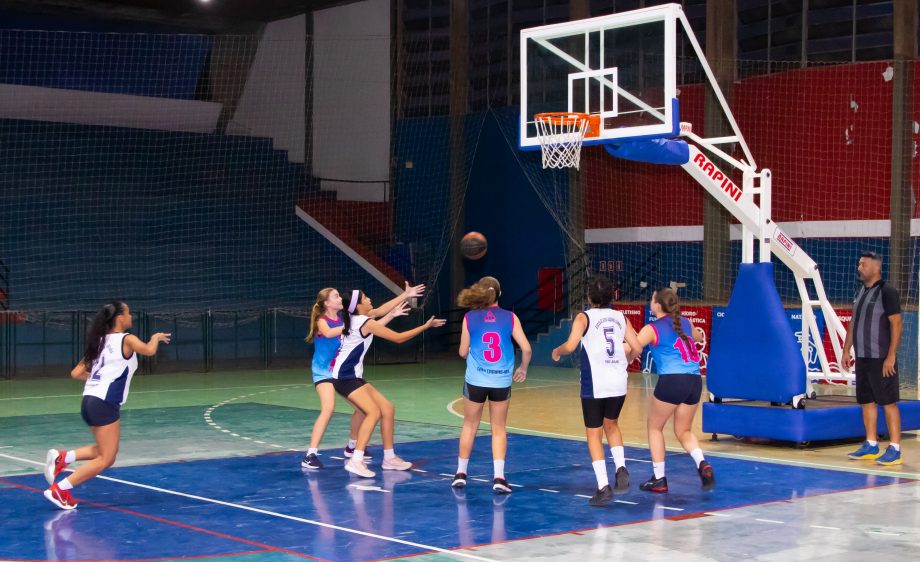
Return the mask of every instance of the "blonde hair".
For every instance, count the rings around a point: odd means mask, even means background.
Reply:
[[[675,291],[670,288],[663,288],[655,292],[655,300],[661,307],[663,311],[671,317],[673,328],[680,338],[683,339],[688,346],[693,345],[691,338],[683,332],[682,327],[679,303],[678,297]]]
[[[318,330],[318,321],[320,317],[326,313],[325,302],[331,293],[337,289],[332,288],[324,288],[317,293],[316,301],[313,305],[311,311],[309,332],[305,340],[308,343],[312,343]]]
[[[496,303],[501,291],[500,285],[497,279],[491,276],[487,276],[482,278],[476,283],[465,289],[460,292],[457,298],[457,305],[463,308],[484,309]]]

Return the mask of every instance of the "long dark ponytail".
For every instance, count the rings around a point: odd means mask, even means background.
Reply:
[[[691,338],[683,332],[680,312],[679,301],[676,292],[670,288],[663,288],[656,291],[655,297],[662,310],[671,317],[674,330],[678,335],[689,346],[693,345]]]
[[[105,305],[95,316],[87,332],[86,341],[86,346],[82,362],[87,368],[91,368],[92,364],[100,355],[104,346],[105,337],[113,328],[117,317],[123,313],[126,307],[125,303],[117,300]]]
[[[350,335],[351,321],[351,316],[355,314],[354,310],[348,310],[351,303],[353,293],[357,291],[357,297],[355,301],[355,306],[360,303],[364,296],[363,292],[359,290],[349,290],[349,291],[339,293],[342,295],[343,303],[342,317],[343,321],[343,335]]]

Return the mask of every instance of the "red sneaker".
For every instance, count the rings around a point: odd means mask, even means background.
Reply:
[[[68,490],[61,490],[57,484],[53,484],[50,488],[44,491],[43,495],[60,509],[69,510],[77,508],[77,503]]]
[[[65,452],[53,449],[49,449],[46,455],[46,460],[44,472],[45,478],[49,485],[54,484],[56,478],[68,465],[65,461]]]

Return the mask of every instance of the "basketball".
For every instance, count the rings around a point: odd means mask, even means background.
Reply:
[[[486,238],[479,232],[472,231],[464,235],[460,243],[460,251],[464,258],[471,260],[476,260],[481,258],[486,254],[488,246]]]

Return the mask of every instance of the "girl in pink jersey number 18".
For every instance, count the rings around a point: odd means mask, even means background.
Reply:
[[[467,483],[468,464],[486,400],[489,404],[494,473],[493,490],[500,494],[508,494],[513,490],[505,478],[504,470],[507,445],[506,422],[512,382],[524,382],[532,352],[520,322],[514,313],[499,307],[497,302],[501,292],[498,280],[493,277],[483,277],[479,282],[460,292],[456,301],[460,307],[472,309],[464,316],[458,355],[466,359],[467,365],[463,391],[464,422],[459,445],[458,468],[451,485],[455,488],[463,488]],[[521,348],[522,362],[516,370],[513,341]]]
[[[665,472],[665,444],[663,434],[664,425],[673,416],[674,433],[684,448],[694,460],[704,489],[710,489],[715,483],[713,468],[706,460],[691,427],[702,394],[702,379],[696,342],[701,341],[704,334],[693,328],[689,321],[681,316],[677,294],[673,289],[665,288],[653,293],[649,307],[657,319],[642,328],[638,334],[639,343],[643,346],[649,345],[658,374],[658,379],[649,409],[647,424],[649,447],[653,463],[653,477],[639,486],[641,490],[662,493],[669,491]]]
[[[116,301],[106,305],[96,314],[88,331],[84,356],[71,372],[71,378],[85,381],[81,414],[94,436],[96,443],[68,451],[49,450],[46,457],[45,476],[50,487],[43,493],[47,499],[61,509],[74,509],[77,503],[70,493],[70,489],[96,476],[114,464],[119,447],[120,431],[120,408],[126,401],[131,381],[138,365],[137,355],[152,356],[156,354],[160,342],[169,344],[171,334],[165,333],[154,333],[147,344],[128,332],[132,325],[132,317],[127,304]],[[76,460],[87,460],[74,473],[56,483],[57,476]]]

